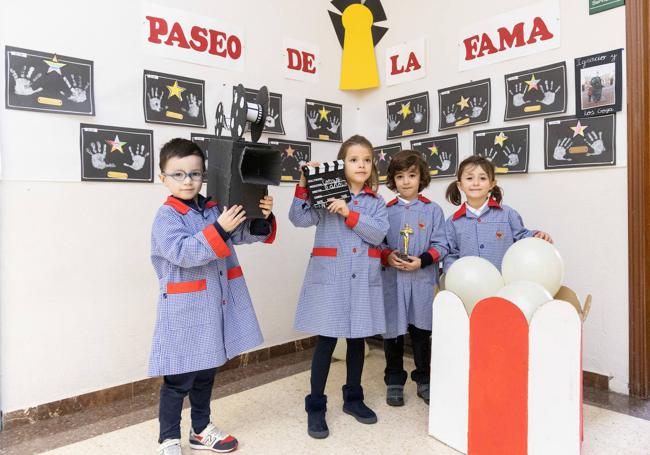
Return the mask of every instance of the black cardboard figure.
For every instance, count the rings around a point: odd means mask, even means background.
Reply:
[[[588,118],[578,118],[573,116],[553,118],[545,120],[545,169],[574,168],[582,167],[611,166],[616,165],[616,113]]]
[[[575,59],[576,117],[589,117],[614,113],[622,109],[622,86],[624,82],[622,78],[622,49],[618,49]]]
[[[496,174],[505,174],[528,173],[530,125],[524,125],[522,126],[501,128],[499,129],[479,130],[474,132],[474,155],[484,156],[494,164],[496,169]]]
[[[263,133],[283,135],[285,134],[283,123],[282,106],[282,94],[270,92],[269,95],[269,103],[264,126]],[[245,94],[247,102],[255,102],[259,90],[247,88],[245,88]]]
[[[491,85],[490,78],[478,81],[438,90],[439,106],[439,131],[467,126],[477,124],[489,122],[491,106]]]
[[[374,159],[377,166],[378,171],[379,183],[385,184],[387,179],[387,170],[391,160],[395,154],[402,150],[402,146],[400,142],[395,144],[389,144],[377,147],[374,147]]]
[[[281,157],[279,152],[269,145],[257,143],[264,127],[269,102],[267,87],[261,87],[254,103],[247,102],[243,85],[239,84],[234,91],[230,118],[226,119],[223,113],[223,106],[219,102],[215,131],[218,138],[208,142],[208,176],[207,193],[221,206],[243,205],[247,218],[260,218],[264,216],[258,202],[267,194],[267,185],[280,185]],[[220,136],[226,122],[233,136],[227,139]],[[244,141],[241,137],[246,130],[246,126],[250,124],[251,142]]]
[[[458,136],[457,134],[443,136],[433,137],[416,140],[412,140],[410,143],[412,149],[420,152],[427,163],[431,179],[455,176],[459,164],[458,155]]]
[[[201,80],[146,70],[143,72],[143,105],[145,122],[205,128],[206,122],[204,107],[205,89],[205,82]]]
[[[151,152],[153,148],[153,131],[138,129],[82,123],[80,127],[81,181],[118,181],[141,182],[153,182],[153,156]]]
[[[428,92],[418,93],[420,94],[411,95],[386,101],[387,117],[387,139],[393,139],[402,137],[429,133],[429,99]]]
[[[348,184],[345,176],[343,160],[337,160],[323,163],[319,167],[305,166],[302,168],[306,181],[313,207],[318,208],[326,208],[328,204],[328,199],[342,199],[347,202],[351,200],[351,196]]]
[[[566,62],[558,63],[533,69],[505,75],[506,108],[504,117],[504,121],[562,113],[566,112],[567,96]]]
[[[311,161],[311,143],[307,142],[296,141],[281,139],[269,138],[268,143],[281,153],[282,163],[281,168],[281,182],[299,182],[302,172],[301,168],[306,163]]]

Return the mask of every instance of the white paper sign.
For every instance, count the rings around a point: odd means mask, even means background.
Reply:
[[[458,45],[459,61],[459,70],[462,71],[506,60],[533,54],[560,47],[560,11],[559,0],[549,0],[493,17],[481,22],[460,29]]]
[[[226,69],[243,71],[244,67],[244,29],[229,23],[208,17],[191,14],[184,11],[165,7],[150,3],[143,3],[142,20],[143,45],[145,50],[158,56]]]
[[[386,50],[385,72],[386,76],[386,85],[394,85],[426,77],[425,60],[425,39],[421,38],[391,47]]]
[[[318,82],[320,70],[320,56],[319,47],[313,44],[285,37],[283,40],[283,65],[285,78],[309,82]]]

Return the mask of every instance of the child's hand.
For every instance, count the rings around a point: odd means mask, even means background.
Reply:
[[[245,221],[245,211],[243,210],[241,205],[234,205],[229,208],[225,207],[223,213],[218,217],[217,221],[222,228],[227,232],[231,232],[236,228],[243,222]]]
[[[403,261],[400,260],[397,255],[398,254],[397,250],[394,250],[388,255],[387,260],[388,264],[392,267],[397,269],[401,269],[402,267]]]
[[[336,213],[346,218],[350,213],[347,203],[344,199],[329,199],[327,208],[330,213]]]
[[[394,250],[387,258],[388,264],[394,268],[404,271],[415,271],[421,268],[421,261],[419,257],[409,256],[410,261],[404,261],[399,258],[397,250]]]
[[[306,178],[302,170],[302,165],[300,169],[301,175],[299,185],[301,187],[306,187]],[[315,162],[311,161],[313,162],[308,162],[304,164],[305,166],[316,167],[320,166],[320,162]]]
[[[419,257],[411,256],[409,254],[408,259],[411,261],[402,261],[404,265],[403,270],[411,272],[419,270],[421,267],[421,261]]]
[[[553,243],[553,241],[551,237],[548,233],[541,231],[537,231],[534,235],[534,237],[539,238],[543,240],[550,242],[548,243]]]
[[[272,211],[273,205],[273,197],[269,195],[266,195],[262,200],[261,198],[259,206],[262,210],[263,216],[264,214],[265,219],[268,218]]]

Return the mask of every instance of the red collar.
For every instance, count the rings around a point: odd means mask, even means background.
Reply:
[[[453,222],[454,221],[463,216],[466,216],[467,209],[466,208],[466,203],[463,203],[459,210],[455,212],[452,218]],[[495,199],[491,198],[488,201],[488,207],[501,209],[501,206]]]
[[[427,204],[431,203],[431,200],[421,195],[418,195],[418,200],[419,200],[424,203]]]
[[[168,196],[168,197],[164,203],[164,205],[168,205],[174,208],[179,214],[186,215],[190,211],[190,207],[178,199],[172,196]],[[217,206],[217,202],[209,200],[205,204],[205,209],[213,208],[213,207]]]
[[[387,203],[386,206],[389,207],[390,207],[398,203],[398,199],[397,197]]]
[[[364,185],[363,189],[362,190],[364,193],[369,194],[374,197],[376,198],[377,196],[376,192],[373,191],[368,185]]]

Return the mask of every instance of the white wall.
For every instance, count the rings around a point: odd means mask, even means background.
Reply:
[[[368,94],[361,104],[359,129],[378,145],[386,143],[385,100],[429,90],[431,110],[430,136],[458,133],[461,159],[472,154],[472,136],[474,130],[529,124],[531,137],[529,175],[500,176],[499,184],[505,191],[504,203],[518,209],[528,227],[545,230],[551,234],[565,261],[567,271],[565,281],[583,300],[588,292],[593,294],[593,307],[584,327],[584,369],[611,377],[610,386],[614,391],[628,393],[628,320],[626,131],[627,121],[624,100],[622,112],[617,113],[617,167],[553,171],[544,171],[544,117],[523,121],[503,122],[505,103],[503,83],[505,74],[563,61],[567,61],[568,101],[567,115],[575,113],[573,58],[625,47],[625,8],[619,8],[592,16],[588,15],[588,2],[580,0],[561,0],[561,48],[464,72],[458,71],[458,29],[467,24],[472,24],[537,1],[505,0],[482,2],[471,0],[456,0],[452,2],[417,0],[407,4],[419,13],[406,16],[394,2],[385,2],[389,19],[398,16],[401,22],[392,28],[378,47],[378,66],[384,68],[385,49],[405,40],[426,37],[427,77],[407,84],[381,88],[381,92]],[[472,127],[438,132],[437,89],[490,77],[492,81],[492,109],[490,122]],[[442,199],[449,180],[435,180],[425,194],[441,204],[447,215],[452,214],[453,206]],[[403,140],[403,148],[409,147],[409,140]],[[391,193],[384,188],[382,192],[388,198]],[[623,77],[625,81],[625,53]]]
[[[307,3],[299,0],[218,2],[206,0],[187,1],[181,8],[245,27],[246,33],[246,73],[237,73],[149,56],[140,49],[139,2],[117,0],[107,3],[93,2],[92,9],[79,0],[58,4],[41,0],[29,6],[39,14],[26,16],[20,3],[3,2],[0,6],[0,43],[94,60],[97,116],[92,118],[0,109],[0,143],[2,178],[0,185],[0,392],[2,410],[7,412],[144,378],[158,288],[149,260],[149,238],[152,216],[167,194],[160,184],[79,183],[79,122],[153,129],[157,149],[170,138],[209,130],[193,129],[144,123],[142,109],[142,70],[148,69],[206,80],[206,116],[211,122],[217,102],[239,81],[252,88],[264,85],[283,94],[284,121],[288,139],[304,140],[304,98],[315,98],[344,104],[343,136],[360,132],[378,144],[385,142],[385,99],[427,90],[435,102],[438,88],[490,76],[493,80],[493,121],[480,127],[499,126],[503,109],[502,84],[504,73],[563,60],[570,66],[573,57],[624,46],[624,9],[587,17],[586,2],[562,1],[563,45],[558,50],[458,74],[455,42],[458,17],[470,22],[520,6],[518,1],[480,2],[461,0],[452,3],[411,0],[408,15],[403,3],[384,0],[391,29],[377,48],[379,69],[384,67],[383,49],[409,37],[427,36],[428,79],[358,94],[338,91],[340,49],[325,9],[330,8],[328,0]],[[585,369],[612,376],[612,388],[627,391],[627,257],[625,141],[625,112],[618,114],[618,168],[542,173],[543,120],[532,120],[531,174],[502,178],[507,203],[519,209],[527,224],[551,232],[567,263],[567,283],[581,294],[594,293],[594,307],[585,327]],[[237,248],[268,346],[306,336],[292,330],[293,315],[314,232],[292,227],[286,217],[293,190],[291,186],[269,188],[276,201],[280,230],[275,244]],[[317,85],[282,78],[282,36],[318,43],[321,49],[323,72]],[[339,146],[315,141],[312,147],[314,159],[332,159]],[[464,156],[470,153],[472,128],[458,130]],[[435,182],[426,193],[440,203],[447,181]],[[432,132],[437,128],[437,108],[432,104]],[[171,0],[156,0],[161,5],[177,7]],[[448,214],[452,207],[442,204]]]

